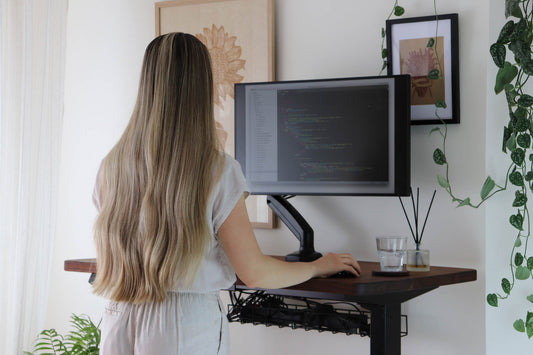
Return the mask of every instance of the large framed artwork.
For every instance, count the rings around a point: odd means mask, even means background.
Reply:
[[[234,156],[234,82],[274,81],[274,0],[175,0],[155,3],[156,36],[171,32],[186,32],[194,35],[202,41],[210,51],[213,67],[215,91],[215,115],[219,135],[228,154]],[[266,204],[266,196],[249,196],[246,201],[248,212],[254,228],[275,228],[275,216]]]
[[[441,124],[441,120],[447,123],[460,123],[459,98],[458,14],[445,14],[436,16],[419,17],[390,20],[386,22],[388,74],[411,74],[411,124]],[[436,70],[442,75],[432,77],[431,72]],[[440,119],[435,114],[435,105],[438,101],[438,112]]]

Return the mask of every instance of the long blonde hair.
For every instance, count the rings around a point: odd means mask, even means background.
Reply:
[[[95,240],[97,252],[97,272],[93,291],[117,301],[136,303],[162,301],[179,280],[190,285],[211,240],[206,213],[207,204],[213,181],[214,166],[220,157],[213,111],[213,82],[210,58],[207,48],[194,36],[182,33],[172,33],[155,38],[148,46],[145,53],[136,105],[128,125],[120,139],[103,161],[99,174],[98,193],[100,212],[95,224]]]

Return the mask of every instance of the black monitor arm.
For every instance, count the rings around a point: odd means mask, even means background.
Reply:
[[[288,202],[286,198],[280,195],[267,195],[267,204],[297,238],[300,242],[300,247],[299,251],[290,254],[285,257],[286,261],[302,261],[307,262],[315,260],[321,257],[322,255],[314,250],[314,231],[300,213]]]

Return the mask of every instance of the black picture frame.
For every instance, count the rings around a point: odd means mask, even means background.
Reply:
[[[444,121],[447,125],[460,123],[459,65],[458,24],[458,14],[445,14],[441,15],[395,19],[386,21],[387,52],[387,70],[389,75],[398,74],[411,74],[411,125],[440,124]],[[427,75],[433,69],[439,69],[439,61],[443,74],[442,79],[429,79]],[[435,113],[435,103],[440,99],[445,102],[445,107],[438,107],[438,118]],[[433,47],[427,45],[432,38],[434,42]]]

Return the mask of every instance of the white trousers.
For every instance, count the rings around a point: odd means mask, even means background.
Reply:
[[[218,294],[209,293],[183,293],[169,292],[166,300],[160,303],[152,303],[137,305],[126,303],[110,302],[105,310],[102,322],[102,337],[100,345],[100,354],[105,355],[215,355],[229,355],[229,335],[227,319]]]

